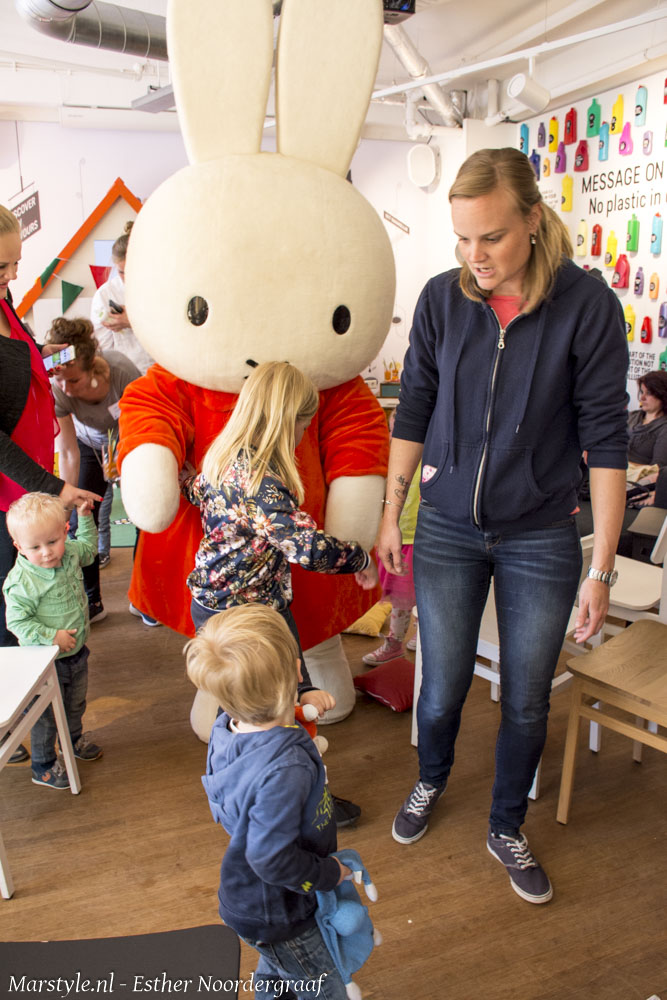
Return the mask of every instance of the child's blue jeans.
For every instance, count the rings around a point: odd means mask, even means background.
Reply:
[[[74,744],[82,734],[83,725],[82,721],[85,710],[88,681],[88,665],[89,649],[85,644],[77,653],[56,660],[56,668],[71,740]],[[31,746],[32,768],[35,777],[40,777],[52,767],[56,759],[56,739],[57,729],[52,705],[49,706],[31,729]]]
[[[255,997],[264,1000],[295,998],[299,1000],[347,1000],[347,991],[317,924],[297,937],[284,941],[270,943],[243,938],[249,945],[259,952],[260,957],[254,976],[253,984]]]

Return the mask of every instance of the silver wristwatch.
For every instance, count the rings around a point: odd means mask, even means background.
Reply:
[[[588,569],[587,577],[606,584],[610,587],[616,583],[618,578],[618,573],[616,570],[606,571],[601,571],[592,567]]]

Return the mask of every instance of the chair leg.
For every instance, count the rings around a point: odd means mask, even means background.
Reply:
[[[593,752],[599,752],[601,745],[601,728],[599,724],[591,721],[589,725],[589,749]],[[598,701],[594,703],[592,707],[596,708],[600,708],[600,702]]]
[[[641,763],[642,759],[643,745],[640,741],[633,741],[633,760],[638,763]],[[658,724],[655,722],[649,721],[645,723],[648,731],[654,734],[658,734]],[[644,726],[645,720],[639,717],[635,717],[636,724],[643,728]]]
[[[570,711],[569,712],[562,773],[560,790],[557,811],[557,821],[563,824],[567,823],[572,795],[580,717],[579,713],[582,696],[582,682],[575,676],[572,687]]]
[[[0,833],[0,893],[4,899],[8,899],[12,897],[14,891],[14,887],[3,839]]]

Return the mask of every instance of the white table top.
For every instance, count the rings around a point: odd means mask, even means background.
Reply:
[[[0,648],[0,725],[7,723],[14,714],[21,701],[34,686],[60,650],[56,644],[51,646],[36,646],[4,647]]]

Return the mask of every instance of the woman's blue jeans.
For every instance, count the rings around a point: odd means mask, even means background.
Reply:
[[[551,685],[580,578],[581,554],[578,532],[573,517],[537,530],[514,533],[492,533],[449,521],[439,510],[421,501],[414,545],[414,571],[422,655],[422,679],[418,709],[420,779],[440,788],[446,784],[454,759],[454,747],[460,724],[462,709],[472,681],[480,624],[493,576],[500,642],[501,720],[496,746],[496,769],[489,826],[495,833],[516,836],[525,818],[530,787],[545,744]]]

